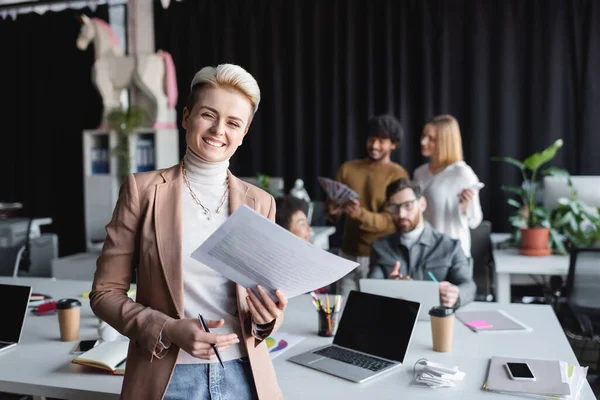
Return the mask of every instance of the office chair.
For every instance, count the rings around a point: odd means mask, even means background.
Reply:
[[[600,248],[581,248],[572,250],[570,256],[570,264],[565,293],[566,297],[564,305],[558,309],[559,318],[567,336],[574,347],[574,350],[579,350],[580,364],[586,365],[582,360],[587,352],[597,353],[591,363],[596,363],[596,371],[600,370]]]
[[[477,286],[476,301],[492,301],[495,297],[495,291],[493,279],[494,275],[494,263],[491,237],[492,225],[490,221],[484,221],[476,228],[471,230],[471,253],[473,264],[472,276]]]

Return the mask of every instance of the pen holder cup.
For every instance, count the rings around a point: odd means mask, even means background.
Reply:
[[[328,314],[325,310],[321,309],[318,312],[318,335],[324,337],[330,337],[335,335],[339,323],[340,313],[341,312],[332,310]]]

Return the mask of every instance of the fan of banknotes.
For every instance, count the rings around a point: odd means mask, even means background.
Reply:
[[[334,180],[324,177],[318,177],[318,180],[321,186],[326,193],[329,199],[336,201],[340,205],[344,204],[348,199],[359,199],[359,195],[353,190],[346,185]]]

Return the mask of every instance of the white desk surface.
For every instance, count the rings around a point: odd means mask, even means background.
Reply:
[[[495,264],[495,276],[496,300],[502,304],[507,304],[511,302],[511,285],[526,282],[529,284],[534,282],[530,280],[529,275],[553,275],[566,276],[568,273],[570,260],[568,256],[556,255],[551,255],[539,257],[520,255],[518,248],[508,248],[502,249],[494,248],[493,252]],[[495,234],[497,241],[504,234]]]
[[[557,359],[577,364],[576,359],[550,307],[543,305],[531,305],[513,304],[501,307],[533,328],[531,333],[476,334],[456,320],[454,347],[452,353],[436,353],[431,350],[431,336],[429,322],[418,322],[405,362],[404,367],[364,384],[353,383],[286,361],[291,356],[328,343],[332,340],[316,336],[317,315],[307,295],[290,300],[282,331],[306,336],[305,340],[277,358],[274,363],[281,388],[287,400],[344,398],[351,399],[396,399],[400,398],[421,399],[444,398],[477,399],[514,399],[514,397],[485,392],[480,389],[485,378],[489,358],[494,355]],[[0,353],[0,391],[69,399],[117,399],[123,378],[97,372],[70,363],[74,355],[69,354],[76,342],[60,342],[57,317],[28,315],[21,343],[16,348]],[[455,388],[433,390],[409,386],[414,362],[423,356],[433,361],[456,365],[466,372],[466,379]],[[90,289],[90,283],[81,281],[54,281],[49,279],[23,278],[0,278],[1,283],[32,285],[34,291],[51,295],[56,299],[64,297],[76,297]],[[81,299],[83,304],[80,339],[96,338],[97,319],[92,315],[87,299]],[[464,309],[492,309],[499,307],[493,303],[472,303]],[[587,383],[583,390],[582,399],[587,400],[595,398]]]
[[[494,249],[493,251],[496,268],[497,273],[508,274],[523,274],[546,275],[567,275],[569,267],[569,256],[553,255],[538,257],[530,256],[526,256],[519,254],[519,250],[515,248],[509,248],[507,249]]]

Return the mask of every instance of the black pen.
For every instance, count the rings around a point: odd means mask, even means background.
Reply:
[[[205,332],[210,333],[210,331],[204,319],[201,314],[198,314],[198,318]],[[222,366],[224,370],[225,368],[218,350],[216,346],[216,344],[211,345],[218,359],[221,366]]]

